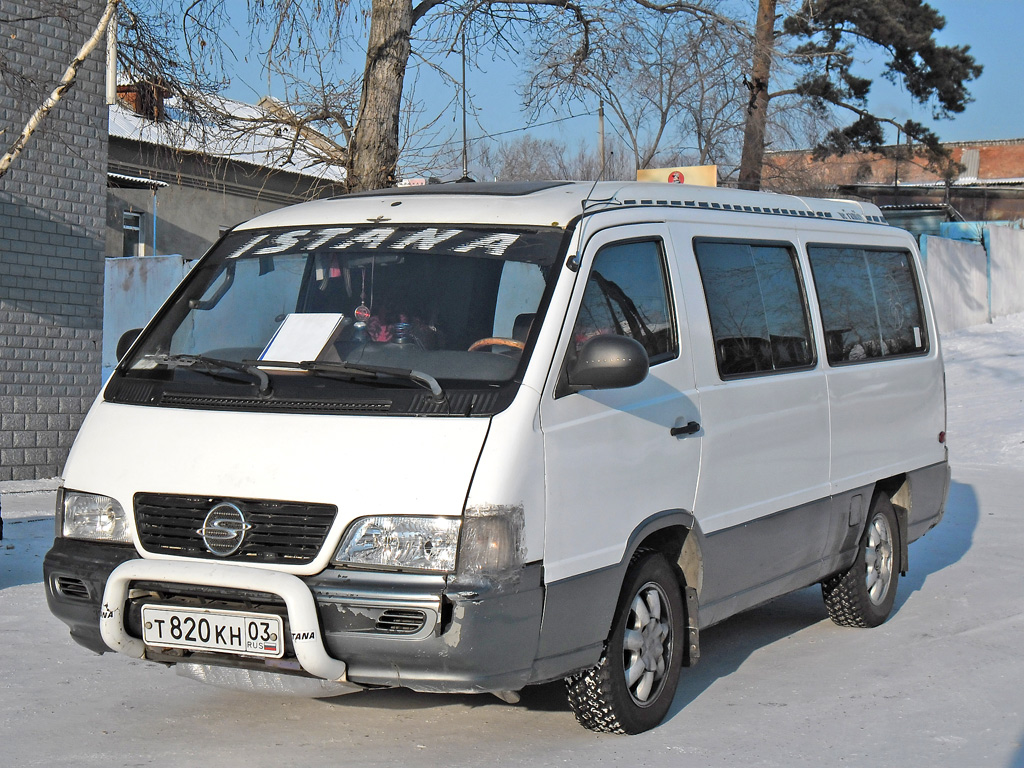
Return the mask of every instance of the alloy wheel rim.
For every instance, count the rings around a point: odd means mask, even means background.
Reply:
[[[886,598],[893,575],[893,538],[892,531],[887,519],[882,515],[876,515],[869,526],[865,552],[867,594],[873,605],[880,605]]]
[[[649,582],[637,591],[630,606],[623,642],[623,669],[627,688],[633,701],[639,706],[646,706],[657,700],[664,685],[671,658],[673,641],[671,607],[664,591],[657,583]]]

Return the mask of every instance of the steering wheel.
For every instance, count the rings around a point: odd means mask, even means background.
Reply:
[[[477,340],[469,346],[468,351],[476,351],[485,347],[494,346],[502,346],[512,348],[518,350],[524,350],[525,343],[512,338],[496,337],[488,337]]]

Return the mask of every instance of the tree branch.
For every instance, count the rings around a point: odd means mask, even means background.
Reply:
[[[636,4],[653,11],[669,14],[674,13],[685,13],[697,18],[712,21],[735,32],[739,32],[744,37],[749,39],[753,37],[749,30],[740,22],[735,19],[720,14],[700,4],[675,0],[663,3],[652,0],[631,0]]]
[[[899,122],[893,118],[883,117],[876,115],[865,109],[837,99],[832,99],[824,97],[819,97],[824,101],[837,107],[845,109],[854,113],[859,117],[872,120],[895,127],[902,131],[907,132],[905,124]],[[791,93],[797,93],[797,91],[783,91],[775,95],[781,95]]]
[[[419,20],[436,7],[445,4],[446,0],[423,0],[414,7],[412,13],[412,25],[415,26]]]
[[[75,83],[80,67],[101,41],[112,18],[121,0],[107,0],[105,9],[91,36],[87,39],[65,71],[58,85],[40,107],[36,109],[9,150],[0,160],[0,179],[7,173],[11,165],[24,149],[31,137],[48,114]]]

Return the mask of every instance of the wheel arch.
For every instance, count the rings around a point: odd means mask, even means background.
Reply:
[[[911,482],[906,472],[877,481],[874,492],[885,494],[892,505],[896,517],[898,529],[900,560],[900,573],[905,576],[909,566],[909,522],[912,506]]]
[[[909,509],[910,505],[910,485],[908,481],[908,477],[906,473],[901,473],[887,478],[882,479],[876,482],[875,489],[886,494],[894,506],[898,505]]]
[[[682,509],[673,509],[658,513],[639,524],[628,540],[623,565],[628,565],[638,550],[646,549],[659,551],[678,567],[683,579],[680,586],[693,588],[699,598],[703,584],[703,535],[698,522],[692,514]]]
[[[618,563],[590,573],[547,584],[537,659],[532,682],[544,682],[593,665],[600,659],[629,568],[637,551],[652,550],[664,554],[670,563],[675,564],[686,609],[687,649],[684,663],[688,666],[696,662],[700,655],[697,628],[699,624],[699,585],[703,580],[703,535],[694,516],[683,509],[670,509],[655,514],[638,523],[627,540],[623,555]]]

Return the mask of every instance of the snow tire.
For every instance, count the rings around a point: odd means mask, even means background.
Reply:
[[[568,699],[578,722],[592,731],[626,734],[635,734],[654,728],[664,719],[673,700],[680,673],[686,637],[681,582],[677,569],[660,553],[642,549],[634,556],[626,576],[604,655],[596,666],[566,678]]]
[[[834,575],[822,582],[822,594],[831,620],[839,626],[866,628],[878,626],[887,619],[893,608],[900,573],[904,567],[900,560],[899,528],[891,502],[884,493],[875,492],[867,525],[861,538],[856,559],[848,570]]]

